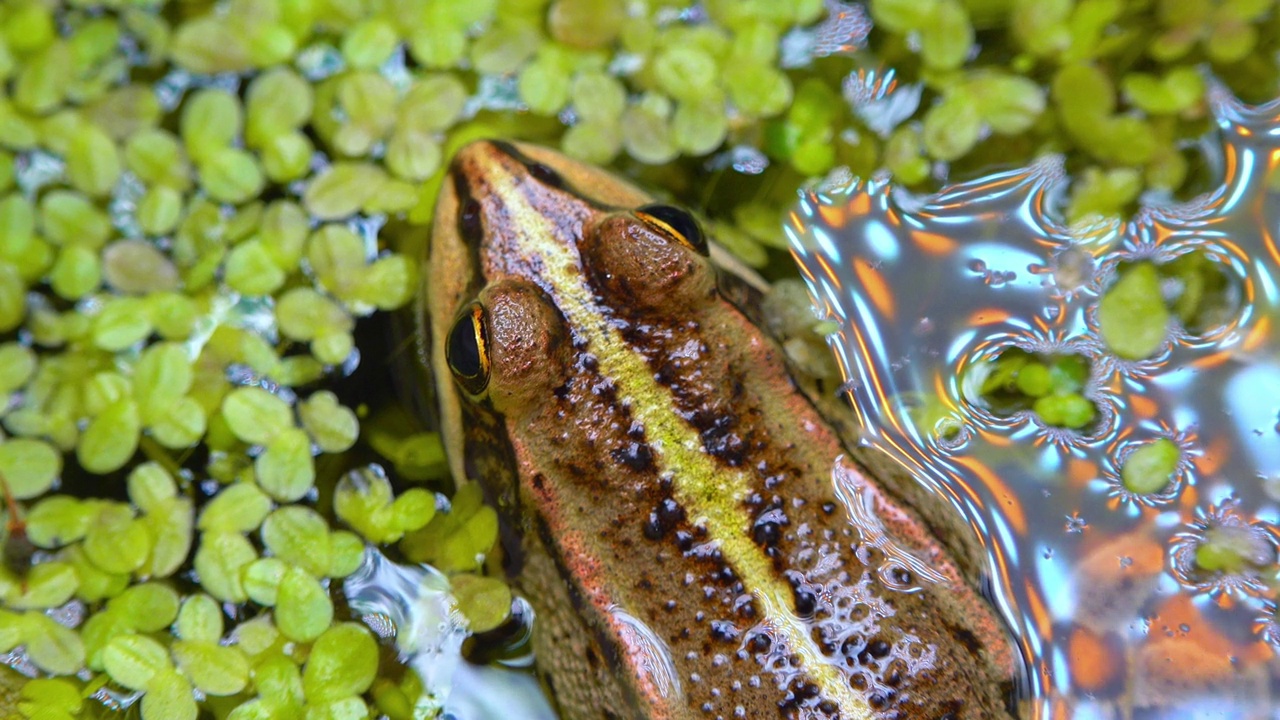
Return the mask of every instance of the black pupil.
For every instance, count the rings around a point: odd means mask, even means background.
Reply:
[[[705,252],[706,246],[705,239],[697,222],[689,212],[681,208],[668,205],[654,204],[641,207],[638,211],[655,218],[666,224],[682,236],[692,246],[696,248],[701,252]]]
[[[479,342],[477,336],[477,327],[475,323],[475,313],[474,309],[463,314],[455,323],[449,334],[447,351],[449,364],[455,373],[464,378],[477,378],[482,372]]]

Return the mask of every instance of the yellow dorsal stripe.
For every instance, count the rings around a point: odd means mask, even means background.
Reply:
[[[749,491],[748,478],[739,471],[725,469],[704,452],[699,434],[673,411],[673,399],[668,390],[656,382],[645,359],[632,350],[598,310],[584,278],[576,250],[557,241],[554,227],[533,206],[525,204],[516,177],[495,168],[491,178],[502,198],[521,205],[507,210],[533,231],[519,237],[521,257],[541,256],[543,263],[542,277],[551,285],[551,293],[570,325],[590,339],[592,350],[598,360],[599,373],[614,380],[619,399],[628,402],[633,417],[643,423],[654,451],[655,466],[672,477],[673,494],[693,522],[703,521],[710,536],[717,541],[723,557],[748,589],[753,591],[768,623],[802,659],[806,673],[826,698],[836,703],[847,720],[868,720],[873,716],[866,700],[851,689],[841,672],[828,663],[803,622],[792,612],[791,586],[773,573],[771,560],[749,536],[748,523],[736,506]]]

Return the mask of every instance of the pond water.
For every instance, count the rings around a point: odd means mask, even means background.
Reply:
[[[888,454],[964,516],[984,544],[995,604],[1004,613],[1025,661],[1024,688],[1035,717],[1118,718],[1271,718],[1279,685],[1276,560],[1280,514],[1280,288],[1280,192],[1272,176],[1280,163],[1280,103],[1249,109],[1219,90],[1213,95],[1222,182],[1217,190],[1188,203],[1145,207],[1130,221],[1068,228],[1057,217],[1067,183],[1060,158],[1047,157],[1025,168],[946,188],[930,198],[913,197],[882,179],[834,181],[801,197],[787,231],[821,316],[840,326],[830,339],[867,444]],[[1134,361],[1112,353],[1099,328],[1099,302],[1125,268],[1141,262],[1162,265],[1198,249],[1228,278],[1237,302],[1211,324],[1188,330],[1173,321],[1154,354]],[[1013,348],[1043,357],[1081,356],[1090,371],[1081,391],[1097,411],[1078,431],[1048,424],[1030,408],[998,413],[975,391],[972,371]],[[1121,477],[1126,458],[1163,438],[1179,450],[1168,481],[1136,493]],[[1216,566],[1207,558],[1222,547],[1235,561]]]

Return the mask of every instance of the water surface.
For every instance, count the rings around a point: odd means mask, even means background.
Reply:
[[[1280,515],[1280,289],[1280,188],[1272,177],[1280,162],[1280,102],[1249,109],[1218,91],[1211,99],[1221,143],[1222,186],[1187,204],[1144,207],[1133,220],[1069,228],[1055,218],[1067,184],[1059,157],[949,188],[929,198],[914,198],[882,178],[836,183],[805,194],[789,220],[788,235],[821,315],[840,326],[831,340],[866,443],[887,453],[964,516],[984,543],[997,606],[1008,620],[1027,664],[1025,687],[1037,718],[1270,718],[1279,683],[1275,553]],[[1239,300],[1221,322],[1194,332],[1173,324],[1155,356],[1130,362],[1111,353],[1098,332],[1098,302],[1126,262],[1164,263],[1201,249],[1228,275]],[[1083,394],[1099,408],[1096,420],[1079,432],[1050,426],[1029,410],[1000,415],[964,385],[965,372],[1011,348],[1047,355],[1081,354],[1093,368]],[[1125,489],[1119,469],[1130,452],[1165,437],[1181,449],[1177,470],[1162,491],[1138,495]],[[1253,548],[1258,562],[1239,572],[1204,572],[1193,559],[1206,537],[1231,537]]]

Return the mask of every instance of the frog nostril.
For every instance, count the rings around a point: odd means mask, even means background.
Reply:
[[[480,203],[468,195],[459,193],[459,207],[457,221],[458,234],[468,246],[474,247],[479,245],[483,239],[483,233],[482,212]]]
[[[531,162],[526,166],[531,176],[546,185],[556,188],[561,188],[563,185],[563,181],[560,175],[549,167],[541,163]]]
[[[564,181],[561,175],[549,166],[541,162],[534,160],[514,145],[504,141],[492,141],[494,146],[500,151],[523,165],[530,176],[539,182],[549,187],[559,189],[564,189]]]

